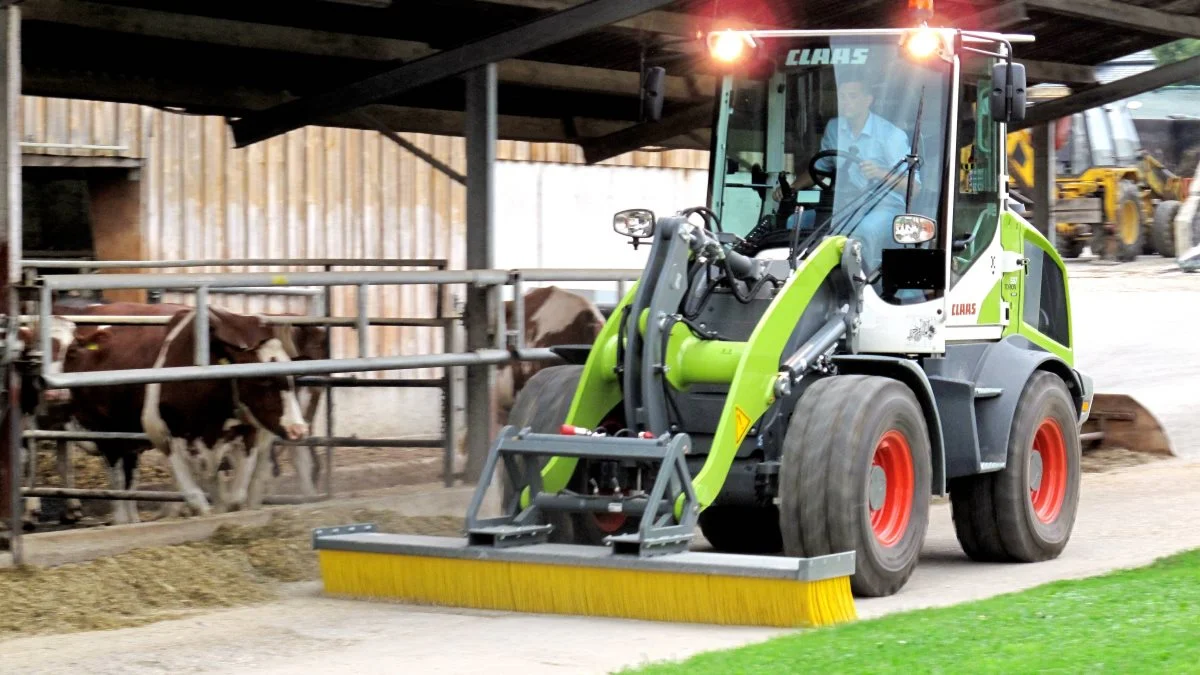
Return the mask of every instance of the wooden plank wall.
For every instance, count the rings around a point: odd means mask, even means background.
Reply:
[[[310,126],[244,149],[235,149],[223,118],[182,115],[128,104],[24,97],[22,137],[26,143],[114,146],[109,150],[26,146],[21,151],[32,154],[127,157],[142,160],[140,232],[146,260],[270,258],[383,258],[387,259],[448,258],[451,269],[465,267],[465,188],[376,132]],[[372,315],[431,318],[435,315],[436,289],[428,286],[372,287],[369,304]],[[437,329],[381,327],[371,329],[371,353],[409,354],[441,352],[441,334]],[[497,147],[497,158],[507,161],[583,164],[582,150],[575,146],[504,141]],[[707,169],[707,153],[701,151],[634,152],[605,162],[607,166]],[[405,138],[460,172],[465,172],[465,145],[461,138],[402,133]],[[218,296],[218,302],[236,311],[308,313],[307,301],[301,298]],[[352,329],[334,330],[335,356],[358,356],[357,339]],[[347,317],[355,312],[355,288],[335,289],[332,313]],[[216,266],[193,270],[205,272],[320,270],[298,266],[273,268]],[[188,302],[191,296],[171,295],[163,301]],[[405,376],[437,376],[432,370]]]

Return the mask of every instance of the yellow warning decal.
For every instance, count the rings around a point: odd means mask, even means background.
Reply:
[[[736,442],[739,446],[745,437],[751,425],[751,419],[740,407],[735,405],[735,418]]]

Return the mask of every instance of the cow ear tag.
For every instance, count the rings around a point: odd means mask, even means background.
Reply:
[[[218,363],[222,365],[229,365],[230,361],[226,358],[222,358],[220,359],[219,359]]]
[[[99,345],[98,345],[94,343],[91,343],[87,344],[86,349],[93,351],[95,351],[99,350]]]

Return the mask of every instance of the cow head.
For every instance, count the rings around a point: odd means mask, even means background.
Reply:
[[[72,322],[57,316],[51,316],[49,324],[51,353],[42,356],[46,364],[46,373],[57,374],[62,372],[64,360],[68,349],[75,337],[76,325]],[[18,351],[23,359],[29,359],[40,347],[40,333],[29,327],[21,327],[18,331]],[[47,404],[62,404],[70,400],[70,389],[47,389],[42,392]],[[40,376],[33,370],[23,373],[23,391],[34,393],[41,388]]]
[[[300,409],[294,376],[239,378],[234,384],[239,414],[249,422],[284,438],[295,440],[307,435],[309,428]],[[276,336],[274,327],[255,316],[240,315],[215,307],[209,309],[210,334],[212,341],[211,356],[214,361],[240,364],[255,363],[286,363],[292,360],[282,340]]]
[[[526,348],[545,348],[555,346],[593,344],[604,326],[605,320],[598,308],[585,297],[554,286],[532,289],[524,295],[525,313],[524,331]],[[531,377],[541,369],[560,362],[554,361],[518,361],[498,366],[496,383],[497,411],[500,422],[505,421],[517,394]],[[505,304],[507,326],[514,326],[514,304],[510,301]]]

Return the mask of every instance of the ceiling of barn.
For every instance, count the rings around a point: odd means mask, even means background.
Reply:
[[[463,46],[578,4],[578,0],[439,0],[421,3],[380,0],[291,0],[286,4],[251,0],[25,0],[19,6],[22,13],[23,90],[26,94],[131,102],[201,113],[238,117],[295,99],[335,89],[431,54]],[[697,33],[729,24],[779,28],[846,28],[908,25],[906,0],[678,0],[651,11],[498,64],[499,134],[504,139],[590,143],[638,122],[638,70],[643,51],[651,61],[662,60],[670,75],[664,116],[692,110],[711,97],[711,80],[697,69],[703,54]],[[1096,85],[1091,66],[1183,37],[1200,35],[1200,0],[936,0],[937,17],[930,24],[1035,34],[1037,42],[1016,46],[1033,81],[1064,81],[1081,90]],[[380,100],[362,110],[394,130],[459,135],[463,130],[464,85],[453,77]],[[318,123],[354,127],[371,126],[370,120],[350,111],[323,117]],[[702,134],[673,138],[671,145],[694,146],[705,141]]]

